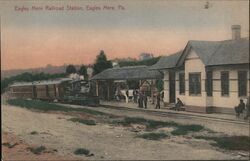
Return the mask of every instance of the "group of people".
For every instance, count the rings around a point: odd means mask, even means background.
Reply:
[[[146,94],[146,92],[141,92],[141,91],[139,92],[138,90],[134,90],[133,93],[133,95],[134,103],[138,103],[138,107],[141,108],[145,108],[146,110],[147,106],[148,98]],[[154,96],[152,104],[153,103],[154,105],[154,99],[156,96],[156,104],[155,109],[160,109],[160,102],[162,98],[163,100],[163,92],[157,92]]]
[[[137,90],[133,90],[133,99],[134,103],[138,103],[138,107],[141,108],[145,108],[146,110],[147,106],[147,103],[148,99],[146,93],[147,92],[140,92]]]
[[[145,92],[141,93],[143,92],[139,92],[138,98],[137,103],[138,101],[138,107],[141,108],[145,108],[146,110],[147,106],[147,100],[148,102],[147,96]]]

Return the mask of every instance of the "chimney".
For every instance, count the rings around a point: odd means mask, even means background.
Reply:
[[[241,37],[241,26],[239,25],[233,25],[231,26],[232,32],[232,40],[239,40]]]

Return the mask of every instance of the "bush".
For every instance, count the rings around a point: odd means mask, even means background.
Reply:
[[[33,131],[29,134],[33,135],[37,135],[39,133],[37,131]]]
[[[149,140],[159,140],[167,137],[168,136],[164,133],[143,133],[145,134],[138,135],[138,137]]]
[[[90,151],[86,149],[82,148],[79,148],[75,150],[74,153],[76,155],[89,155]]]
[[[215,143],[211,143],[211,145],[216,146],[223,149],[230,150],[238,150],[249,151],[250,147],[250,137],[248,136],[231,136],[217,137],[199,136],[194,137],[197,139],[211,140],[215,141]]]
[[[27,148],[33,153],[38,155],[42,153],[46,148],[43,146],[42,146],[35,148],[29,148],[31,147]]]
[[[2,145],[8,147],[8,148],[12,148],[17,145],[19,144],[17,143],[11,144],[7,142],[8,143],[2,143]]]
[[[93,120],[87,120],[79,118],[70,118],[72,119],[68,119],[73,122],[77,122],[88,125],[96,125],[95,121]]]
[[[160,58],[161,57],[154,57],[154,58],[138,61],[139,60],[125,61],[127,60],[123,61],[120,61],[118,62],[120,67],[129,66],[134,66],[143,65],[150,66],[158,62]]]
[[[190,132],[198,132],[204,129],[204,127],[200,125],[180,125],[176,127],[178,128],[170,133],[173,135],[185,135],[189,133]]]
[[[111,123],[116,124],[120,124],[124,126],[127,126],[131,124],[142,124],[146,126],[147,130],[151,130],[162,127],[165,127],[178,126],[178,124],[174,122],[170,121],[170,122],[157,121],[143,118],[137,117],[126,117],[122,120],[115,120]]]

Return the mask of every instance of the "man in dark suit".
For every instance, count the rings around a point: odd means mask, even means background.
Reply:
[[[159,108],[160,110],[160,103],[161,97],[160,92],[158,92],[156,98],[156,105],[155,109]]]

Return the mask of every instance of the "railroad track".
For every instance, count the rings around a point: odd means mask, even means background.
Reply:
[[[217,118],[209,116],[199,115],[189,114],[181,113],[177,113],[165,111],[154,111],[150,110],[136,109],[125,107],[120,107],[108,105],[100,105],[100,107],[112,109],[117,109],[125,111],[130,111],[145,112],[145,113],[157,116],[161,116],[175,118],[186,118],[199,119],[203,119],[203,120],[220,122],[236,124],[244,125],[249,127],[250,126],[249,122],[242,120],[235,120],[224,118]]]

